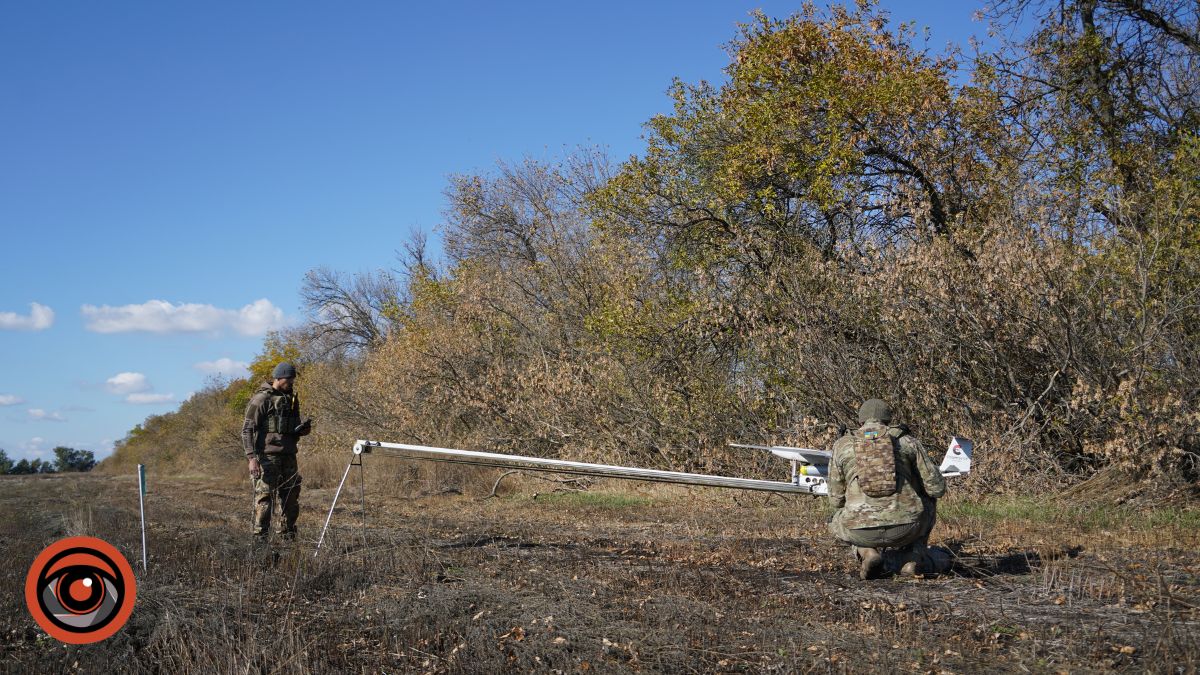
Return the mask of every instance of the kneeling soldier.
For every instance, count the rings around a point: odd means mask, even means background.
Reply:
[[[946,488],[944,479],[917,439],[909,435],[903,426],[891,425],[891,412],[884,400],[872,399],[862,403],[858,416],[861,427],[847,434],[834,443],[829,470],[829,498],[836,511],[828,527],[838,540],[851,545],[860,564],[860,579],[877,577],[883,567],[882,548],[899,548],[903,563],[900,573],[913,576],[935,570],[926,544],[935,521],[936,500],[944,495]]]

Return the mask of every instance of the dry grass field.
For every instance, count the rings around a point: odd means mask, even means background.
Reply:
[[[17,672],[624,672],[1196,672],[1200,658],[1200,511],[1098,507],[1005,498],[973,503],[944,499],[934,539],[957,555],[953,573],[932,579],[859,581],[847,552],[826,537],[821,499],[604,482],[586,492],[554,493],[549,483],[513,477],[496,498],[455,494],[400,497],[368,473],[365,532],[355,484],[339,506],[326,547],[314,558],[314,544],[333,490],[309,489],[303,495],[301,540],[256,553],[249,544],[249,485],[211,479],[153,479],[148,500],[150,570],[141,573],[136,481],[130,477],[87,475],[0,478],[3,593],[0,597],[0,668]],[[102,537],[122,550],[138,569],[138,600],[129,624],[112,638],[94,646],[65,646],[43,634],[29,618],[20,592],[27,567],[39,550],[59,537],[83,534]]]

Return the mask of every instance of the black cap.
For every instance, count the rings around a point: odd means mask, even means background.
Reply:
[[[273,369],[272,378],[277,379],[294,378],[298,374],[295,368],[291,363],[285,362],[281,362]]]

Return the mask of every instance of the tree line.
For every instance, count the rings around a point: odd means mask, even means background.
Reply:
[[[344,449],[346,438],[373,437],[699,471],[759,473],[764,458],[727,447],[736,440],[828,446],[867,397],[882,397],[932,447],[954,434],[972,437],[980,449],[974,481],[994,487],[1003,475],[1040,476],[1057,485],[1090,479],[1189,490],[1200,476],[1200,277],[1200,30],[1195,3],[1178,0],[1005,0],[988,10],[995,29],[1033,27],[992,51],[934,50],[910,24],[893,25],[872,1],[822,11],[810,5],[788,18],[754,15],[729,44],[730,62],[719,82],[672,83],[672,111],[648,120],[645,152],[620,161],[586,148],[558,161],[505,163],[488,173],[451,177],[441,256],[431,256],[420,235],[403,240],[395,269],[358,273],[316,268],[303,279],[306,324],[268,337],[247,381],[218,382],[170,415],[149,419],[117,447],[117,462],[165,444],[172,426],[202,434],[208,458],[234,458],[240,405],[279,357],[301,362],[300,393],[318,421],[317,446]]]
[[[52,461],[44,461],[39,458],[31,460],[23,458],[14,462],[7,454],[5,450],[0,449],[0,474],[15,475],[42,474],[72,472],[86,472],[92,470],[97,464],[92,451],[80,450],[58,445],[53,451],[56,458]]]

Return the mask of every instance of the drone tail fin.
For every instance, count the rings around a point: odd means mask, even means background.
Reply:
[[[970,472],[972,464],[972,458],[973,442],[967,439],[954,436],[951,441],[939,469],[944,476],[956,476],[965,474]]]

